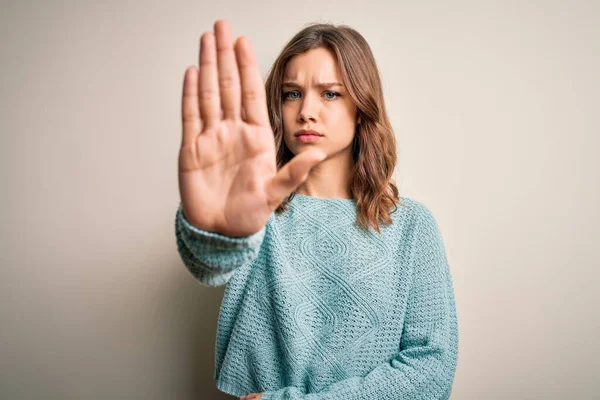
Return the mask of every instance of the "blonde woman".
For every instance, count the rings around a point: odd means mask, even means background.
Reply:
[[[183,135],[179,157],[179,185],[181,201],[175,219],[177,247],[185,266],[200,283],[211,287],[227,285],[219,313],[214,376],[219,390],[242,399],[449,399],[458,357],[458,328],[452,280],[444,246],[435,218],[424,204],[399,194],[392,177],[396,162],[396,143],[385,107],[377,65],[367,42],[356,30],[344,25],[312,24],[302,29],[284,46],[263,83],[249,39],[243,36],[234,41],[228,21],[220,20],[201,38],[199,68],[190,67],[185,71],[182,107]]]

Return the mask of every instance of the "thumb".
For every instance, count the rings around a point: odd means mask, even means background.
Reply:
[[[292,158],[289,162],[282,167],[267,185],[267,195],[272,209],[276,209],[287,196],[306,180],[311,169],[320,162],[327,158],[327,154],[320,150],[315,149],[301,153]]]

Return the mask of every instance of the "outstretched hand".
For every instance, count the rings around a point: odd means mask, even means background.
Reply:
[[[276,164],[276,147],[267,109],[265,88],[250,41],[245,37],[240,37],[234,42],[228,21],[219,20],[214,23],[214,32],[205,32],[200,39],[199,69],[190,66],[185,73],[182,100],[182,125],[183,131],[178,163],[179,188],[183,212],[188,221],[199,228],[234,237],[246,236],[257,232],[265,226],[271,214],[288,195],[307,179],[310,169],[326,158],[326,154],[319,149],[310,149],[297,155],[278,171]]]

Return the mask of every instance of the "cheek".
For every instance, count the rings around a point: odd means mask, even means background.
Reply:
[[[293,114],[293,110],[291,110],[289,106],[282,106],[281,111],[281,116],[284,129],[284,131],[290,130],[289,126],[293,123],[294,119]]]
[[[283,140],[289,149],[294,144],[290,142],[295,128],[294,123],[293,111],[288,107],[282,106],[281,112],[281,116],[283,131]]]
[[[281,115],[281,123],[283,126],[283,137],[288,136],[288,132],[292,129],[291,127],[291,123],[289,118],[289,114],[287,114],[284,112],[282,112]]]
[[[345,130],[349,128],[353,128],[355,124],[355,116],[350,110],[345,107],[337,107],[336,109],[332,109],[328,114],[327,119],[330,124],[334,124]]]

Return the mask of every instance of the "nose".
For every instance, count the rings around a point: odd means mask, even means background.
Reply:
[[[309,96],[305,96],[301,104],[300,110],[298,114],[298,118],[300,123],[304,123],[310,121],[315,122],[316,111],[313,106],[314,101],[308,99]]]

